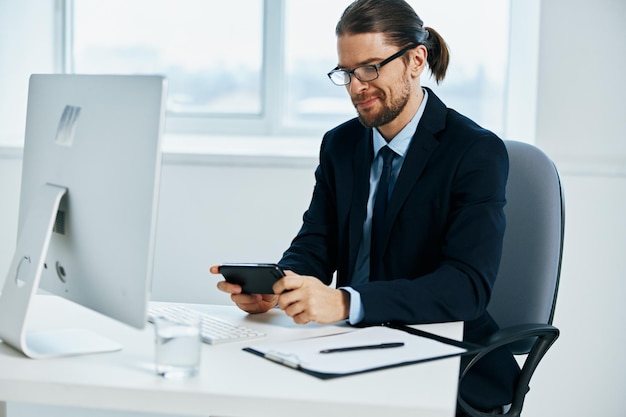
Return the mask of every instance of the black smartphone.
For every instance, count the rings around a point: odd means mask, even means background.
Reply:
[[[285,275],[281,268],[275,264],[251,263],[226,263],[219,266],[219,271],[228,282],[240,285],[244,293],[249,294],[274,294],[272,287],[274,283]]]

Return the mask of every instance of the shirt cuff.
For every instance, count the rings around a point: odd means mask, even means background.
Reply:
[[[364,317],[364,308],[361,301],[360,293],[354,289],[350,287],[342,287],[338,288],[347,292],[350,294],[350,305],[348,321],[351,325],[355,325],[362,321]]]

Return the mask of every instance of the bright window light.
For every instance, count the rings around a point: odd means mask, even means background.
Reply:
[[[325,74],[337,64],[335,29],[338,18],[350,0],[232,0],[224,3],[201,0],[83,0],[69,1],[67,33],[70,40],[65,59],[67,72],[132,74],[157,73],[167,75],[169,82],[168,119],[177,120],[186,132],[212,134],[218,126],[221,133],[233,131],[259,135],[276,135],[322,131],[356,115],[345,89],[332,84]],[[450,45],[451,61],[446,78],[440,86],[424,75],[421,84],[431,87],[448,105],[497,133],[503,132],[509,33],[509,0],[440,0],[435,2],[409,1],[427,26],[435,28]]]

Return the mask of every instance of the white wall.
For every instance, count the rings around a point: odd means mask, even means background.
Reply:
[[[262,158],[256,162],[253,158],[234,164],[216,158],[208,164],[204,163],[173,162],[167,156],[162,171],[161,193],[155,257],[156,261],[153,285],[153,298],[157,300],[196,302],[230,303],[229,297],[214,288],[219,277],[207,273],[209,266],[223,262],[277,262],[300,227],[302,214],[308,204],[313,189],[315,161],[312,157],[294,165],[285,160],[276,159],[271,166],[260,166]]]
[[[537,96],[536,141],[544,150],[558,159],[562,167],[572,171],[589,173],[626,174],[626,118],[624,114],[624,94],[626,90],[626,56],[624,52],[626,4],[623,0],[543,0],[541,11],[538,92]]]
[[[534,136],[537,144],[555,159],[562,173],[566,196],[566,242],[560,291],[555,320],[562,333],[534,376],[525,409],[524,417],[562,416],[577,417],[599,416],[623,417],[621,396],[626,390],[626,358],[623,353],[626,340],[622,318],[626,316],[623,297],[626,292],[626,219],[626,152],[624,107],[626,59],[623,49],[626,27],[621,23],[626,15],[626,3],[622,0],[542,0],[540,8],[539,58],[536,71],[537,95]],[[214,282],[206,270],[211,263],[231,260],[262,261],[276,259],[295,233],[312,189],[314,157],[284,158],[238,158],[215,156],[188,158],[170,154],[164,159],[154,290],[155,298],[208,302],[228,302],[214,290]],[[4,140],[10,141],[15,121],[20,112],[0,106],[0,282],[6,272],[15,237],[19,174],[19,150],[1,147]],[[10,77],[0,77],[0,104],[16,99],[24,107],[25,82],[28,72],[37,72],[47,65],[41,58],[17,67],[4,45],[16,43],[13,34],[9,43],[5,24],[28,35],[29,7],[19,8],[19,2],[0,1],[0,66],[4,75],[8,64]],[[9,417],[70,414],[66,409],[9,403]],[[44,33],[40,38],[44,58],[49,35]],[[21,45],[35,55],[31,39]],[[8,9],[19,18],[6,19]],[[44,8],[55,2],[36,1]],[[104,415],[82,411],[76,415]],[[32,8],[35,0],[23,1]]]

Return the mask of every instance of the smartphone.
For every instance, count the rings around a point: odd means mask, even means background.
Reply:
[[[249,294],[272,294],[274,293],[272,288],[273,284],[285,275],[281,268],[275,264],[249,263],[226,263],[219,266],[219,271],[228,282],[240,285],[244,293]]]

